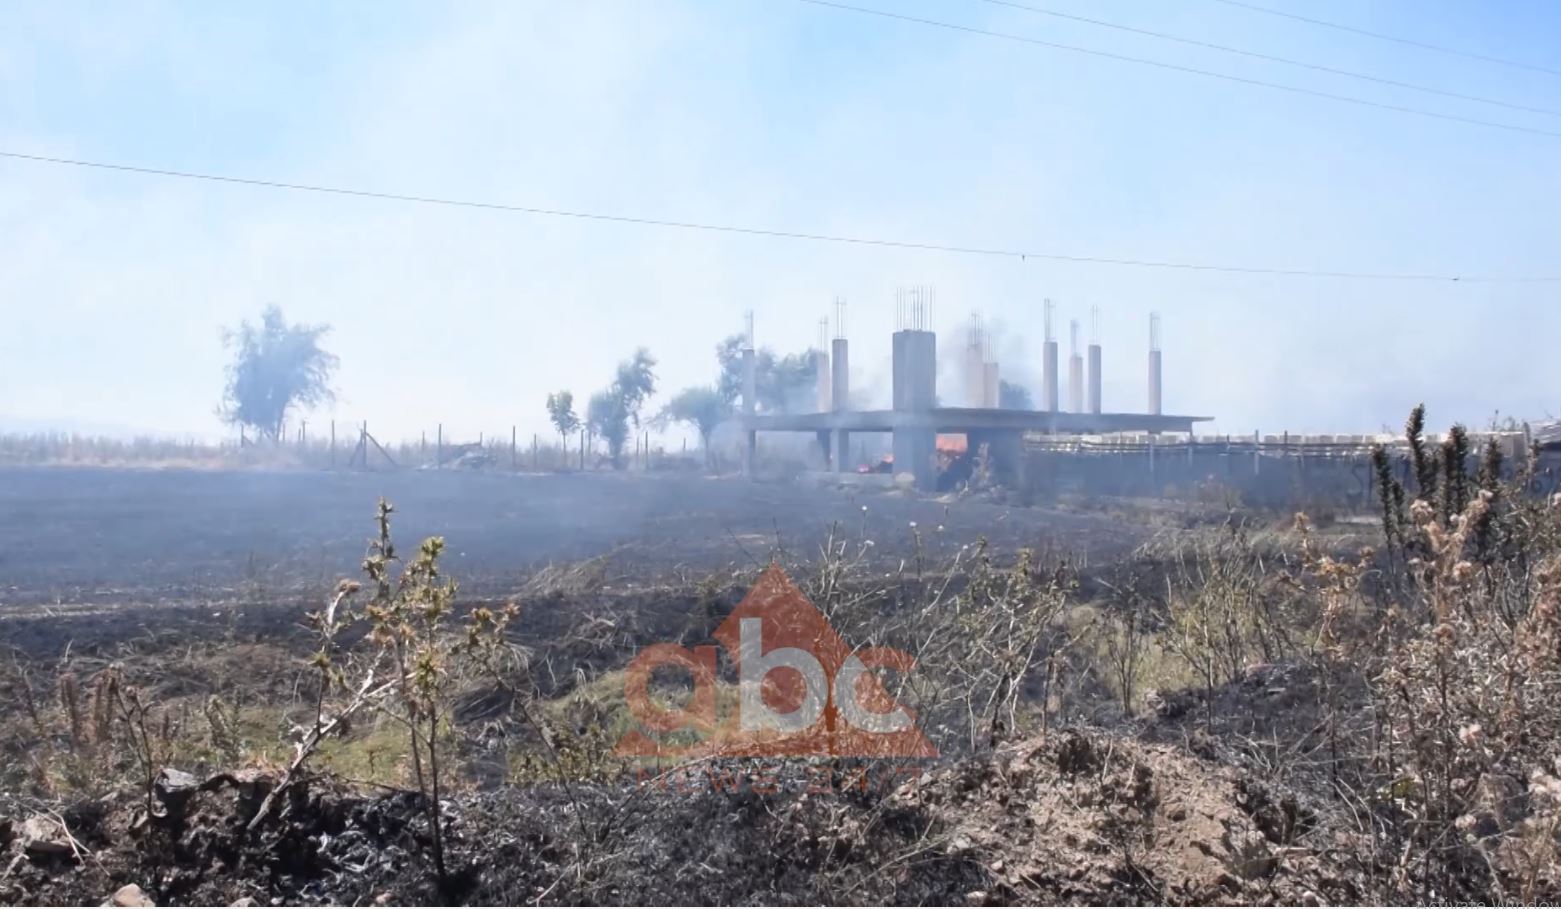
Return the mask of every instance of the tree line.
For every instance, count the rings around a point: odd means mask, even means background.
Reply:
[[[277,305],[264,308],[257,323],[246,320],[224,333],[224,344],[232,354],[218,416],[230,425],[252,430],[259,440],[280,443],[291,415],[332,403],[336,399],[332,384],[340,359],[322,346],[330,325],[288,322]],[[631,430],[646,425],[664,428],[671,424],[685,424],[696,430],[707,461],[715,430],[735,413],[743,392],[742,359],[745,337],[735,333],[715,346],[717,373],[712,384],[686,387],[673,395],[651,417],[644,416],[647,403],[657,392],[656,358],[643,346],[618,364],[608,385],[590,396],[583,416],[577,412],[575,395],[567,388],[546,395],[547,416],[566,450],[569,438],[582,429],[602,442],[615,469],[624,466],[623,454]],[[777,355],[770,347],[755,350],[756,411],[778,413],[810,409],[814,401],[815,366],[811,352]]]

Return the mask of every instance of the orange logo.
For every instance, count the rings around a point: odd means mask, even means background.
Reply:
[[[695,757],[711,755],[780,757],[848,756],[859,757],[932,758],[938,753],[916,726],[913,712],[895,701],[872,671],[890,669],[907,677],[915,660],[897,649],[871,647],[853,651],[777,564],[771,565],[713,635],[735,664],[738,679],[735,702],[718,717],[717,646],[654,645],[641,650],[625,672],[625,702],[640,726],[619,740],[617,751],[624,756]],[[652,672],[663,666],[678,667],[692,676],[692,696],[680,707],[659,706],[649,694]]]

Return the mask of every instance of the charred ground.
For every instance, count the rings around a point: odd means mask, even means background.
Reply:
[[[1389,512],[1387,545],[1372,522],[1293,528],[1288,517],[1127,502],[1026,509],[988,493],[929,499],[902,493],[679,477],[33,471],[0,474],[0,636],[8,647],[0,839],[11,856],[0,890],[7,902],[98,902],[128,886],[162,904],[235,902],[722,903],[1323,902],[1554,895],[1561,784],[1555,783],[1557,528],[1546,508],[1464,492],[1464,502]],[[893,776],[849,760],[776,761],[732,758],[631,767],[611,750],[627,725],[622,668],[647,643],[705,643],[771,559],[784,565],[848,640],[914,651],[917,683],[899,690],[943,754],[937,761],[892,761]],[[391,709],[362,713],[328,737],[295,778],[288,769],[309,725],[341,708],[379,645],[362,619],[321,649],[317,614],[340,578],[358,575],[377,496],[396,500],[396,539],[447,538],[441,569],[461,580],[450,631],[514,602],[514,622],[501,628],[502,672],[450,662],[434,732],[449,761],[436,813]],[[342,676],[318,698],[321,654]],[[657,682],[663,697],[685,696],[676,679]]]

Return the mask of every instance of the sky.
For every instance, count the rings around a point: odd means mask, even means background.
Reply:
[[[490,3],[145,3],[11,4],[0,17],[0,151],[431,197],[776,230],[1067,255],[1309,270],[1561,278],[1561,139],[1345,103],[791,0],[533,0]],[[1066,322],[1100,307],[1106,411],[1144,410],[1149,312],[1162,314],[1166,412],[1215,416],[1205,432],[1375,432],[1425,400],[1432,426],[1561,412],[1561,282],[1411,282],[1170,270],[790,240],[236,186],[0,159],[0,427],[222,437],[223,331],[274,303],[293,321],[330,324],[325,346],[340,357],[336,403],[305,418],[367,423],[380,438],[547,432],[545,394],[570,388],[582,402],[640,345],[656,355],[662,395],[715,379],[714,346],[754,312],[757,341],[785,353],[809,347],[836,296],[846,300],[854,386],[885,397],[896,287],[933,285],[942,359],[951,365],[971,311],[996,327],[1003,377],[1038,385],[1044,299],[1054,300],[1066,357]],[[1044,8],[1561,113],[1561,76],[1428,51],[1203,0],[1024,0]],[[1561,134],[1561,116],[1504,109],[1170,43],[977,0],[854,0],[866,8]],[[1477,53],[1553,66],[1561,59],[1561,7],[1544,0],[1261,0],[1276,8]],[[939,394],[958,398],[946,367]]]

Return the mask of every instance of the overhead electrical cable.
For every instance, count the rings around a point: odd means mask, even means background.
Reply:
[[[1561,283],[1561,277],[1531,277],[1437,273],[1382,272],[1245,266],[1195,262],[1068,254],[1009,248],[969,246],[825,234],[767,228],[662,219],[596,212],[589,212],[477,200],[468,200],[251,178],[40,155],[0,150],[2,159],[288,191],[607,222],[652,227],[957,254],[1110,266],[1270,276],[1459,283]]]
[[[1061,19],[1245,57],[1262,61],[1271,62],[1454,99],[1490,105],[1517,111],[1561,117],[1561,110],[1531,106],[1412,83],[1227,45],[1220,44],[1053,10],[1010,0],[977,0],[991,5],[1019,10]]]
[[[1224,4],[1274,16],[1399,44],[1499,65],[1561,76],[1561,70],[1540,65],[1473,52],[1431,43],[1373,31],[1337,22],[1309,17],[1238,0],[1214,0]]]
[[[798,2],[992,38],[1195,75],[1360,106],[1473,125],[1552,138],[1561,138],[1561,132],[1435,111],[1241,76],[1156,60],[936,20],[928,19],[826,0],[795,0]]]

